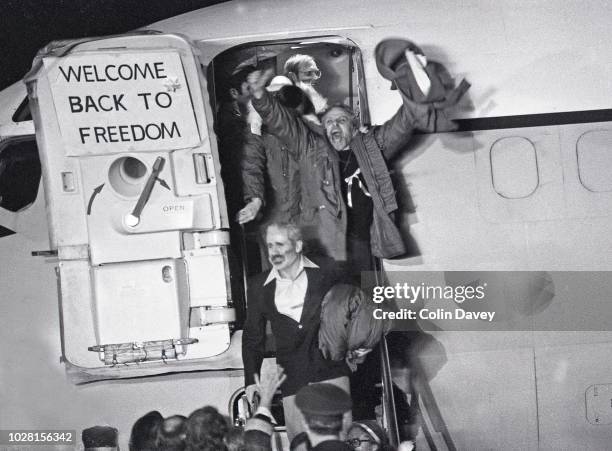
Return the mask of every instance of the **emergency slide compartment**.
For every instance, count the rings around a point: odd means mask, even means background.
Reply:
[[[57,250],[63,357],[68,367],[90,380],[184,370],[184,362],[198,363],[227,350],[230,345],[231,325],[235,318],[231,300],[227,259],[228,224],[216,150],[210,141],[200,65],[189,42],[179,35],[141,34],[51,44],[40,52],[26,80],[41,160],[52,251]]]

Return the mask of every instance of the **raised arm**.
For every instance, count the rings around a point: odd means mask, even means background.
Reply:
[[[435,112],[430,106],[422,104],[415,103],[404,98],[403,104],[398,110],[393,117],[380,126],[374,127],[372,131],[380,149],[381,149],[385,158],[390,159],[399,151],[405,147],[411,138],[415,129],[426,131],[434,131],[431,124],[434,118]]]
[[[257,390],[260,395],[260,403],[255,413],[247,422],[245,426],[245,443],[249,451],[265,451],[272,450],[271,443],[271,438],[274,431],[273,423],[274,419],[271,413],[271,407],[273,398],[276,391],[286,379],[283,369],[279,366],[279,371],[276,373],[269,374],[261,382],[258,376],[256,379]]]
[[[284,106],[274,97],[263,88],[273,72],[267,71],[262,74],[260,70],[249,75],[249,83],[252,96],[252,102],[255,109],[261,116],[267,128],[268,132],[276,136],[288,146],[293,151],[298,152],[297,158],[303,157],[300,153],[312,146],[307,145],[313,138],[309,129],[300,118],[290,109]]]

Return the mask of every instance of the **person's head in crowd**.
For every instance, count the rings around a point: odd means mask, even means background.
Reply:
[[[296,84],[301,83],[309,84],[311,85],[321,78],[321,73],[313,57],[309,55],[299,54],[295,54],[287,59],[284,65],[284,74],[288,77]]]
[[[220,414],[217,409],[211,406],[206,406],[192,412],[189,416],[186,423],[186,451],[222,451],[226,450],[226,445],[224,439],[230,428],[227,418]]]
[[[326,131],[326,135],[331,145],[338,151],[347,150],[351,140],[358,131],[358,126],[356,118],[351,108],[343,104],[334,104],[320,114],[321,121]]]
[[[186,426],[187,418],[182,415],[173,415],[163,420],[158,429],[156,444],[158,449],[168,451],[184,451],[186,447],[185,441],[186,435]]]
[[[220,94],[222,101],[229,102],[235,101],[244,106],[248,101],[250,97],[247,79],[248,74],[257,69],[253,66],[248,65],[237,69],[227,77],[224,77],[220,84]]]
[[[303,240],[301,231],[299,227],[293,223],[287,222],[276,222],[268,224],[265,228],[265,240],[268,252],[268,258],[274,269],[278,271],[281,276],[286,277],[287,274],[291,274],[292,269],[296,269],[299,265],[303,249]]]
[[[85,451],[113,451],[118,450],[118,446],[117,442],[118,438],[118,429],[108,426],[95,426],[83,430],[81,438],[82,438],[83,446]]]
[[[224,441],[227,451],[245,451],[247,450],[244,437],[244,429],[234,426],[232,426],[228,431],[225,436]]]
[[[321,77],[321,72],[318,67],[314,58],[308,55],[300,54],[294,54],[285,62],[284,69],[285,75],[298,87],[306,94],[314,107],[316,114],[326,109],[327,105],[327,99],[320,94],[314,87],[316,83]]]
[[[361,421],[353,422],[348,432],[346,441],[352,449],[359,451],[389,451],[390,449],[388,439],[382,427],[374,420],[363,420]]]
[[[158,430],[163,421],[162,415],[157,411],[151,411],[138,419],[133,425],[129,441],[129,451],[142,451],[154,449],[156,446],[156,442]]]
[[[349,394],[339,387],[329,383],[317,383],[303,387],[297,392],[295,400],[296,405],[302,414],[304,419],[306,430],[312,446],[316,446],[319,443],[328,440],[338,440],[345,425],[345,414],[351,410],[352,406],[352,401]]]

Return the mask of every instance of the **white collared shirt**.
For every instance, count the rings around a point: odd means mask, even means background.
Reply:
[[[300,261],[297,275],[295,279],[282,278],[274,266],[264,283],[265,286],[273,280],[276,280],[275,297],[275,304],[279,313],[283,314],[299,322],[303,308],[306,293],[308,285],[307,275],[303,268],[318,268],[318,266],[307,258],[302,255]]]

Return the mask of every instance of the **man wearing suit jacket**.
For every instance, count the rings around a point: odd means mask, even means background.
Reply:
[[[295,394],[301,388],[313,382],[328,382],[339,386],[349,392],[348,375],[350,371],[344,361],[337,362],[325,359],[318,348],[318,338],[322,300],[326,293],[339,279],[337,272],[326,268],[320,268],[302,254],[303,243],[300,228],[290,223],[274,223],[267,226],[265,239],[272,269],[256,276],[249,282],[247,316],[243,333],[243,357],[247,395],[251,400],[255,387],[254,375],[259,373],[263,361],[266,320],[270,321],[276,344],[276,361],[284,370],[287,377],[281,387],[287,432],[290,440],[303,430],[302,418],[295,405]]]

